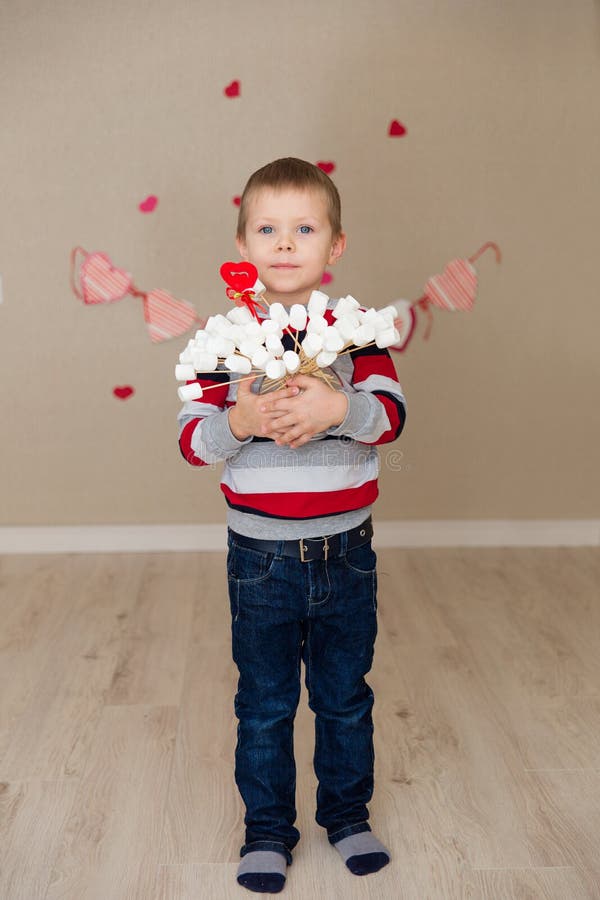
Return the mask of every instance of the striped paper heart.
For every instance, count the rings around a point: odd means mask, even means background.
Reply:
[[[99,304],[113,302],[121,299],[129,293],[132,283],[132,276],[123,270],[114,267],[110,259],[106,254],[98,252],[87,255],[81,267],[79,277],[83,301],[87,304]]]
[[[477,285],[477,276],[476,271],[469,261],[464,259],[455,259],[446,266],[442,274],[431,277],[426,283],[424,291],[425,296],[431,303],[440,308],[451,311],[468,311],[473,307]]]
[[[159,289],[149,292],[144,298],[144,316],[152,342],[160,342],[183,334],[197,321],[196,310],[186,301],[174,299],[167,291]]]

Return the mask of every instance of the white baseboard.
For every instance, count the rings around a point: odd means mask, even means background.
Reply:
[[[223,551],[226,546],[226,526],[222,524],[174,525],[109,525],[0,527],[0,554],[45,553],[76,553],[194,551]],[[374,546],[380,548],[519,546],[600,546],[600,519],[578,520],[419,520],[379,521],[375,519]]]

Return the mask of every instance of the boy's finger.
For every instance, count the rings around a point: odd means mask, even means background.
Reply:
[[[252,376],[254,377],[248,379],[240,380],[237,385],[238,391],[238,397],[242,394],[249,394],[251,391],[251,386],[256,379],[257,376]]]

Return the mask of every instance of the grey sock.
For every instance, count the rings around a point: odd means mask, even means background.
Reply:
[[[237,882],[255,892],[276,893],[283,889],[286,878],[287,859],[283,854],[276,851],[250,851],[241,860],[237,872]]]
[[[377,871],[388,863],[391,857],[389,851],[369,830],[346,837],[333,845],[338,851],[349,869],[356,875],[363,875]]]

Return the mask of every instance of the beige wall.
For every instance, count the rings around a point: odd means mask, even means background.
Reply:
[[[486,240],[497,240],[505,257],[500,267],[486,254],[479,263],[480,293],[472,314],[436,314],[432,338],[425,344],[420,332],[396,365],[410,406],[399,471],[391,471],[384,447],[379,518],[586,518],[600,515],[597,467],[600,306],[595,268],[600,230],[600,49],[598,5],[586,0],[470,0],[393,0],[257,3],[128,0],[126,4],[7,2],[0,9],[0,48],[2,128],[0,163],[0,270],[5,298],[0,310],[2,377],[1,524],[217,522],[225,518],[217,471],[194,470],[183,463],[176,444],[177,397],[172,367],[185,339],[153,346],[146,334],[139,302],[131,299],[103,307],[83,307],[68,286],[68,254],[74,245],[107,252],[145,288],[163,287],[191,301],[204,315],[227,308],[217,266],[235,256],[233,195],[239,193],[249,172],[281,154],[336,161],[349,247],[329,293],[352,293],[370,306],[419,296],[425,280],[453,257],[471,254]],[[144,217],[136,206],[150,192],[159,195],[158,211]],[[114,384],[134,384],[137,394],[124,403],[111,396]],[[409,134],[401,140],[385,136],[392,117],[405,123]],[[242,97],[227,101],[221,89],[235,77],[242,81]]]

